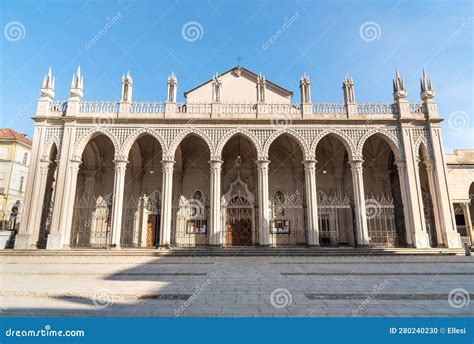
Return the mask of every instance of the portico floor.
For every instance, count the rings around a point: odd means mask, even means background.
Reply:
[[[127,317],[150,316],[252,316],[301,317],[356,316],[474,316],[474,258],[450,255],[406,255],[288,256],[203,256],[199,255],[177,256],[136,256],[124,254],[104,255],[89,254],[79,255],[70,250],[68,254],[31,255],[2,252],[1,263],[1,316],[122,316]]]

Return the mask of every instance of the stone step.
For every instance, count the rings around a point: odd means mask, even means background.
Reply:
[[[162,249],[81,249],[59,250],[4,250],[0,251],[0,256],[180,256],[184,257],[189,256],[294,256],[364,256],[383,255],[387,256],[394,255],[452,255],[465,256],[465,249],[433,248],[422,249],[408,248],[302,248],[273,248],[251,247],[231,247],[229,248],[184,248]]]

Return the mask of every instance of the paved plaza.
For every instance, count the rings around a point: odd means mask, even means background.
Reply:
[[[117,256],[31,256],[3,255],[1,259],[1,286],[2,316],[120,316],[127,317],[154,316],[158,317],[191,316],[233,317],[246,316],[294,317],[446,316],[474,316],[474,261],[473,257],[447,256],[352,256],[330,257],[151,257]]]

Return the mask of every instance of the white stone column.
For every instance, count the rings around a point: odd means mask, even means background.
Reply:
[[[400,186],[403,207],[404,215],[404,223],[405,227],[406,237],[407,246],[413,246],[413,234],[411,229],[414,228],[414,221],[413,214],[410,207],[410,200],[411,196],[408,191],[408,188],[406,182],[406,161],[398,160],[394,162],[397,166],[398,174],[399,174]]]
[[[63,199],[64,203],[62,208],[64,212],[60,219],[60,228],[63,233],[64,237],[63,244],[63,248],[70,248],[73,215],[74,213],[74,204],[76,196],[77,181],[77,177],[81,162],[82,163],[80,159],[76,157],[76,158],[70,160],[70,162],[66,177],[65,185],[63,190],[65,195]]]
[[[363,160],[353,160],[350,162],[352,170],[352,177],[354,198],[357,233],[357,242],[358,246],[369,246],[369,239],[367,221],[366,214],[365,195],[363,177]]]
[[[466,229],[466,231],[471,241],[471,245],[474,245],[474,235],[472,222],[470,213],[469,204],[470,203],[464,202],[466,203],[461,203],[461,206],[463,211]]]
[[[433,161],[429,159],[423,160],[426,169],[428,180],[429,189],[431,196],[432,203],[435,222],[436,236],[438,245],[446,244],[446,239],[445,234],[442,229],[444,226],[444,222],[440,214],[439,201],[437,196],[435,178],[434,172]]]
[[[269,241],[269,230],[270,226],[269,219],[269,211],[268,188],[268,166],[270,162],[269,160],[262,159],[256,161],[257,166],[258,178],[258,194],[259,216],[259,246],[268,246],[270,242]]]
[[[175,161],[171,160],[163,160],[162,163],[163,167],[162,188],[162,196],[160,230],[160,246],[165,247],[169,247],[171,240],[172,211],[172,199],[173,173],[174,165]]]
[[[223,161],[217,159],[209,161],[210,165],[210,224],[208,230],[210,231],[209,236],[209,240],[208,244],[216,246],[222,244],[221,213],[221,168]]]
[[[15,249],[31,249],[36,248],[41,222],[41,216],[44,205],[44,199],[50,161],[45,159],[40,159],[39,165],[36,171],[36,175],[34,176],[35,182],[33,188],[33,193],[32,195],[30,217],[25,233],[20,232],[15,239]]]
[[[124,190],[125,182],[126,167],[128,160],[124,157],[116,157],[114,161],[115,165],[115,173],[114,182],[113,197],[112,212],[111,223],[112,239],[111,243],[112,247],[119,248],[121,247],[121,237],[122,223]]]
[[[305,174],[305,183],[307,206],[308,231],[307,240],[307,244],[311,246],[319,246],[319,225],[318,218],[317,199],[316,176],[316,160],[304,160]]]
[[[397,164],[399,171],[402,190],[403,203],[405,214],[405,224],[407,232],[411,238],[413,246],[417,248],[425,248],[430,247],[428,234],[427,233],[425,219],[419,170],[417,157],[418,153],[415,147],[413,135],[413,127],[411,124],[401,123],[403,151],[405,156],[405,160],[398,160]]]
[[[440,124],[431,122],[427,125],[429,126],[433,165],[433,174],[435,187],[432,198],[437,197],[438,202],[439,216],[442,222],[441,229],[446,238],[446,245],[450,248],[461,248],[462,246],[460,236],[456,229],[455,216],[453,206],[450,195],[448,185],[447,170],[444,155]],[[425,104],[428,112],[432,110],[435,115],[437,114],[436,103],[434,102]],[[434,116],[428,113],[431,119]]]

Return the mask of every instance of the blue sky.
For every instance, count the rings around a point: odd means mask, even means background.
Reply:
[[[65,1],[14,1],[2,0],[0,17],[2,30],[0,62],[1,126],[7,126],[32,135],[33,123],[30,117],[34,115],[40,84],[50,64],[56,77],[56,100],[66,100],[72,73],[80,63],[84,78],[85,100],[119,100],[121,75],[129,70],[134,78],[134,100],[159,101],[165,98],[167,76],[173,71],[177,74],[179,85],[179,100],[183,99],[182,93],[209,79],[216,72],[223,72],[235,66],[237,56],[241,56],[243,66],[257,73],[261,72],[270,80],[295,92],[294,102],[299,102],[298,81],[301,74],[306,71],[311,77],[313,102],[342,102],[341,82],[345,73],[350,73],[355,80],[357,102],[392,102],[391,81],[397,67],[405,79],[410,101],[419,101],[419,78],[423,68],[427,69],[436,90],[439,111],[446,119],[443,123],[445,152],[457,148],[474,148],[473,61],[474,14],[472,1],[250,1],[192,0],[170,1]],[[199,32],[197,37],[183,35],[183,27],[191,21]],[[277,34],[286,25],[284,32]],[[368,32],[362,29],[368,25]],[[92,43],[95,36],[100,38]]]

